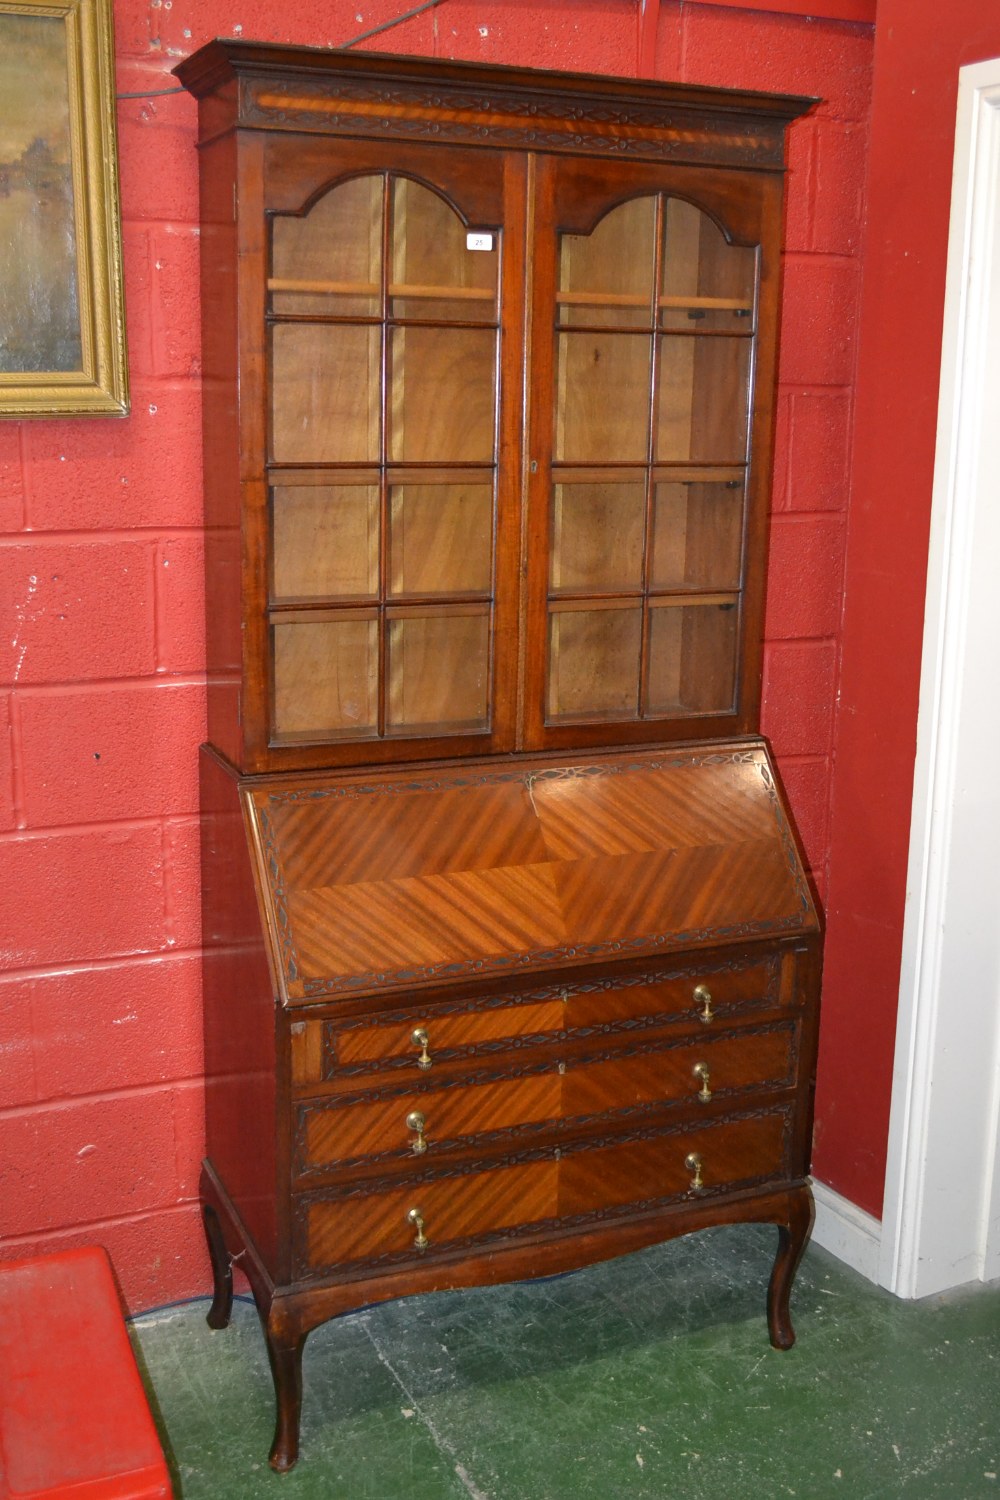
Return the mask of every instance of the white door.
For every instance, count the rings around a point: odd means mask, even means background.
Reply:
[[[914,797],[888,1170],[877,1279],[901,1296],[918,1297],[964,1283],[1000,1277],[1000,918],[1000,59],[961,68]]]

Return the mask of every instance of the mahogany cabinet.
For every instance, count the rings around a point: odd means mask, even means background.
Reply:
[[[780,1230],[768,1309],[772,1342],[790,1345],[789,1287],[812,1221],[808,1171],[820,956],[819,922],[758,714],[786,125],[812,101],[692,87],[236,42],[212,42],[176,70],[200,102],[204,397],[210,742],[203,752],[207,1154],[202,1191],[215,1276],[214,1327],[229,1319],[232,1256],[247,1270],[268,1341],[279,1407],[272,1464],[287,1469],[297,1456],[302,1344],[311,1327],[351,1308],[407,1293],[563,1270],[710,1224],[762,1219]]]

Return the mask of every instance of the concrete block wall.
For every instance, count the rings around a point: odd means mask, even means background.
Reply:
[[[5,1257],[83,1242],[105,1243],[134,1310],[208,1289],[195,1194],[202,1146],[196,752],[204,735],[197,188],[194,101],[172,89],[171,64],[215,35],[334,45],[408,8],[397,0],[290,0],[279,8],[256,0],[117,0],[118,91],[119,127],[132,414],[123,420],[0,422],[0,1251]],[[819,890],[825,890],[859,279],[859,248],[872,44],[869,26],[663,0],[656,46],[656,76],[819,95],[823,100],[792,136],[764,709]],[[367,44],[401,52],[628,74],[636,70],[638,12],[633,0],[451,0]]]

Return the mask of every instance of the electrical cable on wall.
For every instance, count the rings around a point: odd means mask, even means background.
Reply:
[[[422,4],[355,36],[346,42],[340,44],[333,50],[346,50],[361,42],[387,31],[402,23],[443,4],[445,0],[425,0]],[[187,92],[182,87],[178,86],[158,90],[118,93],[115,98],[120,101],[134,99],[143,99]]]

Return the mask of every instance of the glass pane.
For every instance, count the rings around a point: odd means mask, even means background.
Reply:
[[[379,390],[379,333],[377,327],[296,324],[285,324],[272,329],[272,420],[271,457],[280,462],[376,461],[378,456]]]
[[[375,733],[377,725],[377,667],[378,645],[377,622],[373,619],[298,618],[273,623],[274,675],[274,727],[277,738],[319,736],[342,738]]]
[[[681,482],[657,483],[654,492],[654,530],[652,556],[651,585],[655,590],[693,587],[717,589],[737,588],[740,583],[743,523],[743,488],[741,482],[729,480],[718,482]]]
[[[377,594],[379,549],[378,492],[375,486],[280,486],[272,490],[273,559],[272,598],[283,599],[366,596]]]
[[[735,600],[721,603],[691,603],[658,606],[650,610],[649,660],[646,711],[651,714],[681,714],[732,711],[735,690],[738,612]]]
[[[551,614],[547,713],[549,720],[594,718],[600,716],[631,717],[637,716],[642,609],[617,608],[560,610]]]
[[[489,614],[485,608],[475,613],[424,613],[390,618],[388,625],[388,670],[387,733],[446,732],[487,728],[488,720],[489,670]]]
[[[396,461],[421,462],[492,462],[494,445],[495,361],[496,335],[491,331],[442,328],[411,327],[394,329],[391,334],[390,413],[391,458]]]
[[[638,483],[579,483],[555,485],[553,505],[551,572],[552,591],[640,591],[642,584],[643,543],[645,504],[644,486]]]
[[[305,216],[275,215],[272,230],[271,305],[273,312],[351,316],[378,315],[382,248],[382,176],[356,178],[324,194]]]
[[[660,340],[660,361],[656,443],[656,456],[660,461],[727,463],[742,462],[746,457],[750,340],[717,336],[695,337],[665,337]]]
[[[493,524],[492,491],[490,484],[422,485],[409,484],[392,487],[390,494],[390,590],[392,594],[489,593],[492,584]]]
[[[654,277],[655,197],[644,197],[621,205],[605,216],[590,235],[561,235],[557,302],[560,324],[650,326],[652,318],[652,293]]]
[[[499,236],[492,235],[493,250],[469,250],[467,242],[467,227],[443,199],[429,189],[406,179],[396,179],[393,185],[393,245],[391,283],[392,313],[397,318],[442,318],[469,321],[491,321],[495,320]]]
[[[573,332],[559,335],[555,427],[555,458],[575,462],[643,462],[647,454],[648,414],[650,380],[650,339],[638,335]]]
[[[698,328],[746,332],[752,327],[756,273],[756,248],[729,245],[720,229],[710,217],[682,199],[666,200],[666,230],[660,298],[661,324],[669,328]]]

